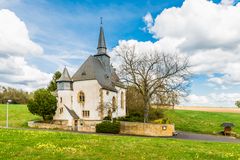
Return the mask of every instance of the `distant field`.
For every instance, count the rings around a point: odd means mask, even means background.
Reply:
[[[33,120],[40,119],[40,117],[32,115],[28,110],[26,105],[14,105],[10,104],[9,107],[9,127],[26,127],[28,121]],[[0,104],[0,126],[6,126],[6,104]]]
[[[201,111],[214,112],[218,112],[233,113],[240,113],[240,108],[236,108],[224,107],[209,107],[193,106],[176,106],[175,109],[180,110],[190,110]]]
[[[0,129],[0,145],[5,147],[0,147],[0,159],[63,159],[96,160],[134,160],[157,159],[165,160],[168,159],[178,160],[206,159],[219,160],[223,159],[234,160],[240,158],[240,151],[239,153],[240,144],[232,143],[203,142],[199,141],[178,140],[174,139],[154,138],[133,137],[127,136],[113,136],[86,134],[59,132],[37,131],[4,129]]]
[[[234,123],[236,127],[233,128],[233,131],[240,135],[240,114],[238,113],[218,113],[208,112],[198,111],[178,110],[166,110],[166,115],[175,123],[175,127],[177,130],[194,132],[203,133],[207,133],[214,134],[218,132],[223,130],[223,128],[219,126],[224,122],[230,122]]]

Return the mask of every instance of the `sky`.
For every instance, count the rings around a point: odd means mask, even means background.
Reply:
[[[133,44],[142,49],[155,48],[165,52],[171,52],[189,57],[192,76],[189,96],[181,100],[181,105],[195,106],[226,107],[233,107],[236,100],[240,99],[240,4],[238,0],[215,0],[211,1],[203,0],[140,0],[136,1],[128,0],[121,1],[117,0],[33,0],[0,0],[0,85],[14,87],[23,89],[27,91],[32,91],[39,88],[46,87],[55,71],[62,71],[66,65],[72,75],[89,55],[94,55],[96,52],[100,21],[100,17],[103,17],[103,23],[108,51],[110,56],[114,57],[112,50],[117,47],[126,44]],[[113,59],[113,63],[117,63],[117,59]]]

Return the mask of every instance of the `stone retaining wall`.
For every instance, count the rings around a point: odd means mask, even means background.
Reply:
[[[147,123],[129,122],[121,122],[121,126],[120,131],[121,134],[135,135],[152,136],[173,136],[175,129],[173,124],[155,124]]]
[[[59,129],[66,130],[70,130],[72,129],[67,126],[68,125],[61,124],[47,123],[46,123],[34,121],[29,121],[28,124],[29,127],[34,128],[50,129]]]
[[[86,120],[82,122],[81,121],[79,128],[78,126],[78,131],[85,132],[96,132],[96,124],[103,122],[101,121],[95,121],[91,120],[87,121]]]
[[[153,136],[173,136],[175,129],[173,124],[153,124],[149,123],[129,122],[122,122],[124,121],[120,122],[120,134],[134,135]],[[31,121],[29,123],[28,121],[28,126],[34,128],[53,129],[70,130],[74,130],[72,127],[68,126],[67,127],[67,122],[58,122],[58,121],[51,123],[46,123]],[[101,123],[101,121],[83,121],[82,123],[81,121],[77,128],[77,131],[86,132],[96,132],[96,124]]]

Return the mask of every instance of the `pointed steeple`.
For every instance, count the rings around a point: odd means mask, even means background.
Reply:
[[[66,67],[65,65],[65,67],[60,78],[56,81],[59,82],[71,82],[72,81],[70,77],[69,73]]]
[[[98,50],[97,54],[106,54],[107,49],[105,40],[103,27],[102,24],[102,18],[101,16],[100,32],[98,41],[98,45],[97,50]]]

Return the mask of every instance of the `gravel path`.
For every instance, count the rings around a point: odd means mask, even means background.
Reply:
[[[223,136],[203,134],[192,133],[190,132],[177,131],[178,134],[172,138],[178,139],[195,140],[209,141],[216,142],[229,142],[240,143],[240,139],[238,139],[234,137]]]

